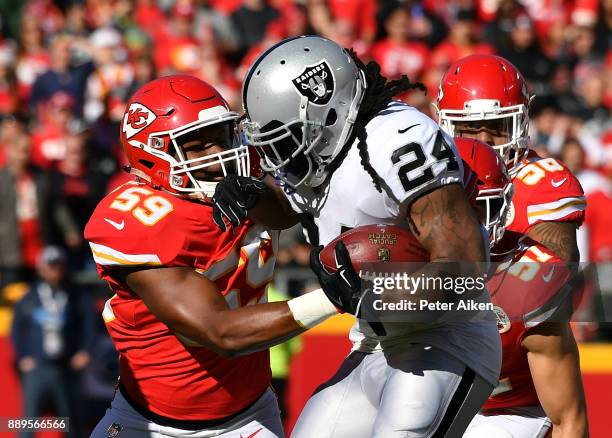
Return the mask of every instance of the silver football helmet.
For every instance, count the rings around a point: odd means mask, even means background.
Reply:
[[[256,147],[262,159],[262,168],[273,173],[285,183],[294,188],[302,184],[315,187],[324,181],[328,173],[328,166],[338,154],[350,136],[366,86],[365,75],[346,51],[333,41],[317,36],[302,36],[282,41],[261,55],[248,72],[243,85],[243,105],[247,117],[241,125],[248,144]]]

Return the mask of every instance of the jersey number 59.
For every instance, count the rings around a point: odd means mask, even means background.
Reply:
[[[135,218],[145,225],[152,226],[165,217],[174,209],[170,201],[160,196],[155,195],[153,191],[144,187],[130,187],[119,194],[110,205],[110,208],[125,212],[131,212]]]

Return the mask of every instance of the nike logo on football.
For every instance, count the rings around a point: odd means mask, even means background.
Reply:
[[[123,230],[123,229],[125,225],[125,221],[123,220],[119,223],[106,218],[103,219],[108,222],[111,225],[118,230]]]
[[[264,429],[262,428],[261,428],[257,430],[253,433],[244,438],[252,438],[256,436],[254,435],[256,435],[262,430]],[[242,435],[241,433],[241,438],[243,438],[242,436]]]
[[[418,123],[413,125],[412,125],[404,129],[398,129],[398,133],[401,134],[405,133],[406,132],[412,128],[419,125]]]
[[[556,265],[553,265],[550,271],[547,275],[543,275],[542,278],[544,282],[549,283],[551,280],[555,270]]]
[[[559,181],[551,180],[551,185],[556,188],[557,188],[563,184],[567,179],[567,177]]]

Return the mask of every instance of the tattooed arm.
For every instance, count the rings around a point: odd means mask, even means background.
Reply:
[[[414,201],[409,208],[408,219],[411,229],[419,241],[429,253],[431,261],[454,261],[481,262],[485,261],[485,250],[483,242],[483,236],[475,212],[466,199],[463,188],[460,184],[451,184],[432,191]]]
[[[410,205],[407,218],[411,229],[416,238],[430,254],[430,261],[443,263],[430,263],[410,275],[419,276],[437,278],[441,276],[445,278],[460,277],[480,277],[485,274],[484,270],[486,257],[484,238],[475,212],[466,199],[462,184],[450,184],[434,190],[418,198]],[[434,288],[420,290],[398,289],[387,289],[380,297],[385,302],[392,303],[406,300],[416,302],[423,298],[433,302],[451,302],[461,298],[459,294],[449,294],[447,290]],[[413,322],[430,322],[439,315],[430,312],[423,314],[424,320],[414,319]],[[468,295],[476,299],[482,291],[476,287],[471,294],[465,294],[461,296],[466,299]],[[417,313],[410,318],[420,318]],[[459,264],[447,262],[464,262]]]
[[[576,237],[576,224],[572,222],[542,222],[531,227],[527,233],[527,236],[535,240],[553,251],[565,261],[572,262],[579,262],[579,252]]]

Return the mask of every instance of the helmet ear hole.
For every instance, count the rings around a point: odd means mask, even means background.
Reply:
[[[325,126],[331,126],[335,124],[338,118],[337,113],[334,108],[331,108],[328,113],[325,122]]]
[[[156,164],[151,161],[143,159],[140,159],[139,162],[141,164],[147,168],[150,169],[152,169],[154,166]]]

